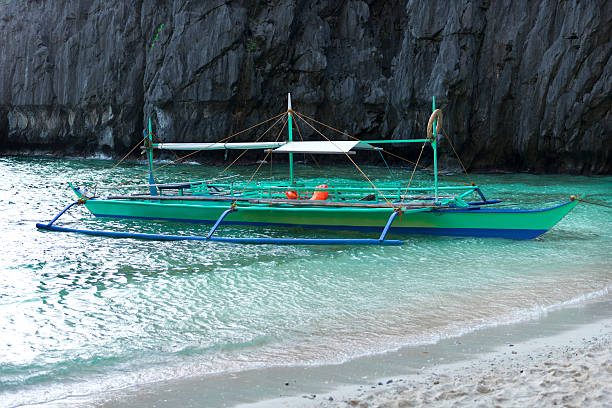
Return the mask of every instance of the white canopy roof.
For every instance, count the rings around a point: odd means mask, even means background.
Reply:
[[[353,149],[377,150],[377,148],[367,143],[361,143],[358,141],[303,141],[299,142],[289,142],[274,150],[273,153],[305,153],[328,154],[342,154],[347,153]]]
[[[253,149],[267,149],[276,148],[285,144],[287,142],[246,142],[244,143],[160,143],[152,145],[157,149],[176,150],[231,150],[238,149],[236,150]]]
[[[161,143],[153,144],[154,149],[169,150],[183,150],[187,151],[210,150],[233,150],[256,149],[274,149],[273,153],[304,153],[327,154],[345,154],[357,149],[374,150],[378,149],[370,144],[358,141],[310,141],[288,142],[281,142],[255,142],[233,143]]]

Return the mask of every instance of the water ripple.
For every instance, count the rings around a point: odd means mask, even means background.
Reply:
[[[608,296],[612,283],[610,249],[612,241],[611,215],[602,208],[579,206],[551,232],[534,241],[410,237],[402,247],[311,247],[239,246],[217,243],[120,240],[36,231],[34,222],[49,219],[73,199],[66,182],[92,183],[106,173],[108,161],[0,157],[0,225],[5,235],[0,267],[4,278],[0,286],[0,394],[9,406],[44,401],[76,393],[84,394],[177,377],[208,374],[275,365],[338,363],[361,355],[386,351],[404,345],[429,343],[488,326],[538,317],[553,309]],[[487,195],[511,200],[517,197],[512,191],[524,191],[523,206],[533,208],[566,200],[569,193],[588,191],[603,200],[612,198],[611,177],[536,176],[522,175],[476,175],[477,183],[488,184]],[[95,219],[80,207],[60,222],[67,225],[199,235],[208,228],[189,224]],[[222,234],[237,235],[283,236],[287,232],[263,227],[250,232],[237,227],[223,227]],[[141,163],[126,163],[109,180],[118,181],[141,173]],[[180,168],[169,168],[169,177],[191,177]],[[333,236],[337,234],[304,229],[303,236]],[[368,168],[377,181],[386,178],[386,170]],[[350,168],[334,168],[338,178],[350,178]],[[198,165],[198,172],[211,176],[217,169]],[[408,179],[409,171],[396,169],[396,177]],[[304,175],[316,175],[314,168],[302,169]],[[237,169],[243,178],[251,169]],[[425,174],[419,174],[416,182],[424,182]]]

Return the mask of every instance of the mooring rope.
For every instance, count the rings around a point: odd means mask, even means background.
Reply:
[[[586,200],[582,197],[573,195],[569,197],[573,200],[577,200],[581,202],[598,206],[601,206],[607,208],[612,208],[612,205],[590,201],[588,200]]]

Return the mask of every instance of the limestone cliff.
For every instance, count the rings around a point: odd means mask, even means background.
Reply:
[[[401,1],[357,0],[176,1],[60,0],[44,2],[0,0],[0,151],[43,150],[75,154],[100,152],[121,155],[141,138],[147,117],[152,116],[157,135],[165,141],[214,141],[284,110],[286,93],[291,91],[295,108],[361,138],[401,138],[422,136],[434,94],[445,115],[445,130],[466,163],[472,170],[495,169],[605,173],[612,172],[612,2],[606,0],[580,1]],[[449,142],[442,142],[442,153],[450,156]]]

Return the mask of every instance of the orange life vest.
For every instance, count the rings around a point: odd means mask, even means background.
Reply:
[[[316,191],[316,189],[310,200],[325,200],[327,199],[329,194],[328,191]],[[317,188],[322,188],[326,189],[329,187],[328,186],[324,184],[316,187]]]

